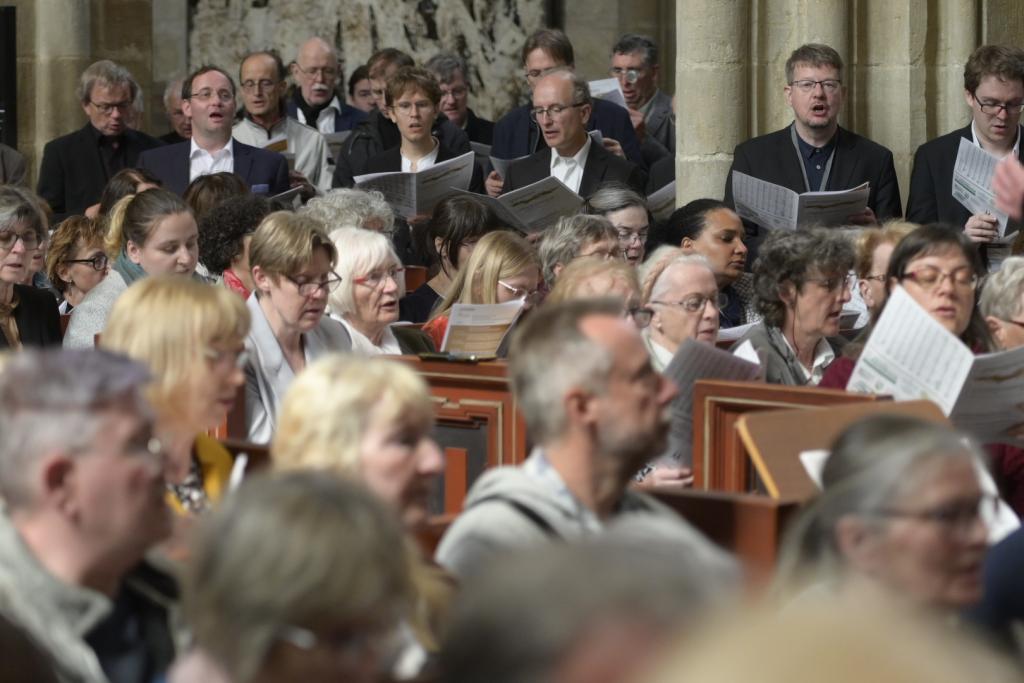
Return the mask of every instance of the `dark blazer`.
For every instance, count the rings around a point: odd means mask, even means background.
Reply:
[[[943,222],[962,229],[971,215],[970,211],[952,196],[952,177],[961,139],[973,140],[971,126],[969,125],[922,144],[915,153],[910,185],[906,218],[912,222],[924,224],[935,222]]]
[[[826,190],[846,190],[857,186],[866,181],[870,182],[869,206],[880,221],[902,216],[901,200],[891,151],[873,141],[840,127],[832,168],[826,186]],[[735,148],[733,163],[726,180],[724,202],[734,207],[732,192],[732,170],[786,187],[798,193],[808,191],[801,168],[802,161],[794,148],[789,126],[781,130],[743,142]]]
[[[468,109],[466,125],[464,129],[470,141],[488,145],[492,145],[495,125],[492,121],[477,116],[472,109]]]
[[[242,178],[255,194],[276,195],[289,189],[288,164],[281,154],[257,148],[232,140],[233,147],[234,173]],[[180,195],[184,193],[189,183],[189,164],[190,141],[151,150],[141,155],[139,159],[139,166],[150,171],[162,181],[164,187]]]
[[[4,144],[0,144],[0,184],[26,185],[26,165],[24,156],[20,154],[17,150]]]
[[[367,163],[366,174],[374,173],[401,172],[402,168],[400,147],[395,147],[370,158]],[[473,173],[468,191],[480,194],[485,192],[481,168],[474,160]],[[440,143],[436,162],[442,162],[457,158],[460,154],[452,150],[447,145]]]
[[[109,177],[100,154],[98,131],[88,122],[83,128],[50,141],[45,145],[39,171],[37,192],[49,205],[53,212],[53,220],[58,221],[70,215],[81,214],[88,207],[98,202]],[[162,142],[138,131],[127,129],[122,137],[125,167],[135,167],[143,151],[161,147]]]
[[[645,193],[646,173],[634,164],[611,153],[595,142],[591,143],[578,193],[583,198],[589,197],[601,183],[611,181],[624,182],[641,195]],[[503,192],[509,192],[542,180],[550,175],[551,151],[546,148],[524,159],[514,162],[510,165],[505,179]]]
[[[22,345],[28,347],[60,346],[62,338],[57,302],[50,292],[25,285],[15,285],[14,289],[18,302],[14,315]],[[6,337],[0,333],[0,349],[8,348]]]
[[[537,124],[530,118],[529,111],[532,105],[523,105],[510,111],[495,124],[491,156],[502,159],[514,159],[548,148]],[[628,160],[643,168],[643,154],[629,115],[625,108],[613,103],[599,99],[594,99],[592,113],[587,124],[588,131],[599,130],[603,136],[615,139],[620,143]]]
[[[669,156],[661,159],[654,163],[650,168],[649,177],[646,189],[646,193],[648,196],[667,185],[675,180],[675,156]]]
[[[343,98],[339,95],[338,100],[341,107],[340,111],[335,113],[334,122],[334,132],[341,132],[354,128],[357,124],[366,119],[367,115],[365,112],[345,103]],[[286,110],[287,116],[299,120],[297,115],[298,109],[297,104],[290,96],[286,100]],[[311,127],[317,128],[314,122]]]

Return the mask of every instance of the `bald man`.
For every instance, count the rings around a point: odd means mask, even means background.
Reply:
[[[333,47],[320,37],[312,37],[300,46],[296,59],[290,66],[291,74],[297,85],[286,105],[288,116],[317,129],[324,134],[349,130],[367,117],[365,113],[347,104],[337,95],[336,86],[341,75],[337,56]]]

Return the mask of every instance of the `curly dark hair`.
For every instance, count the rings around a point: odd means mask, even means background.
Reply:
[[[847,235],[837,229],[807,228],[794,231],[780,230],[771,232],[763,244],[753,268],[756,304],[767,325],[781,328],[785,318],[786,305],[781,294],[782,286],[788,284],[800,291],[808,277],[821,276],[829,277],[845,275],[854,265],[856,251]]]
[[[242,253],[243,237],[254,232],[260,223],[272,210],[272,205],[266,198],[254,195],[245,195],[236,197],[230,197],[208,211],[199,223],[199,237],[198,241],[200,261],[214,274],[219,274],[231,267],[231,262]]]

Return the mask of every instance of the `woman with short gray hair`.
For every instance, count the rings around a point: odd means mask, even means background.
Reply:
[[[405,545],[396,517],[360,485],[318,472],[300,471],[249,481],[206,518],[199,530],[184,582],[184,609],[198,648],[172,672],[171,681],[345,681],[351,683],[371,683],[388,669],[387,651],[403,613],[407,612],[411,588],[405,562]]]
[[[634,266],[638,265],[644,260],[646,245],[651,218],[646,205],[646,199],[626,185],[618,182],[610,182],[600,186],[596,192],[589,197],[583,209],[584,213],[604,216],[611,222],[615,230],[620,247],[627,262]]]
[[[1024,257],[1015,256],[1006,259],[999,270],[989,276],[986,280],[979,299],[979,308],[994,341],[1001,350],[1011,349],[1024,345],[1024,301]]]
[[[759,257],[754,266],[755,301],[763,320],[748,331],[733,347],[734,351],[749,342],[762,357],[767,382],[788,385],[817,385],[845,342],[839,336],[839,321],[844,304],[850,300],[852,283],[850,271],[854,263],[854,248],[845,235],[834,229],[812,228],[793,231],[780,230],[772,232],[761,247]]]
[[[390,235],[394,232],[395,217],[393,212],[380,192],[343,188],[336,188],[310,200],[301,211],[320,220],[326,227],[329,232],[343,227],[361,228]]]

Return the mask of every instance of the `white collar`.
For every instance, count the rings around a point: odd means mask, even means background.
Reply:
[[[215,159],[229,157],[233,158],[233,139],[229,138],[227,144],[222,148],[213,152],[210,152],[198,146],[194,137],[190,139],[190,151],[189,158],[193,159],[199,156],[205,155]]]
[[[571,157],[562,157],[555,148],[551,149],[552,156],[551,165],[552,168],[556,167],[561,164],[567,164],[571,160],[575,162],[581,169],[585,166],[593,140],[588,134],[584,144],[576,154]]]
[[[1019,151],[1021,139],[1021,126],[1019,123],[1017,128],[1018,132],[1011,154],[1016,158],[1019,158]],[[972,120],[971,127],[972,141],[976,146],[981,147],[978,137],[975,123],[973,119]]]
[[[835,359],[835,353],[831,345],[825,337],[821,337],[816,347],[811,369],[809,371],[797,358],[796,362],[811,385],[817,385],[820,381],[824,373],[825,368]],[[796,351],[786,336],[782,334],[782,338],[790,350],[794,353],[794,357],[796,357]]]
[[[330,315],[343,324],[349,333],[352,341],[352,352],[365,355],[401,355],[402,351],[394,334],[390,327],[385,328],[379,345],[374,344],[368,337],[358,330],[342,316]]]

